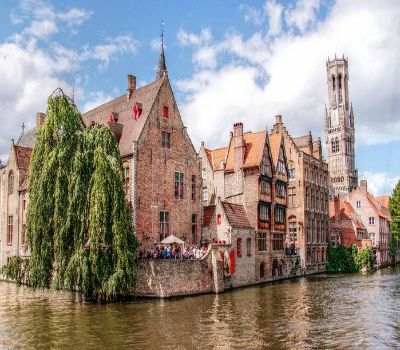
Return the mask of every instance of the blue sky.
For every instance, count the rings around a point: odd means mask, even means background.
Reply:
[[[400,145],[399,91],[400,33],[400,2],[395,0],[378,1],[362,0],[348,1],[304,0],[282,1],[275,0],[257,1],[58,1],[30,0],[14,1],[4,0],[0,11],[0,103],[3,107],[3,124],[0,130],[0,158],[6,160],[11,138],[17,138],[23,121],[32,128],[35,112],[46,110],[46,97],[59,85],[70,95],[74,83],[77,106],[84,111],[125,92],[127,73],[136,74],[139,86],[150,82],[154,79],[159,52],[160,21],[164,19],[167,66],[181,113],[196,148],[203,139],[210,148],[225,145],[233,122],[242,120],[246,129],[255,131],[273,125],[275,114],[282,114],[289,131],[294,137],[311,132],[324,141],[323,128],[324,104],[327,96],[325,62],[328,56],[345,55],[349,60],[350,79],[349,86],[356,119],[356,162],[361,177],[368,179],[370,191],[378,195],[390,192],[399,177],[400,163],[397,151]]]

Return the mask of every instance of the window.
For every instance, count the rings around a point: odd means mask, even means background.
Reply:
[[[258,232],[258,248],[259,252],[265,252],[267,249],[267,240],[266,236],[267,236],[266,232]]]
[[[270,162],[269,161],[268,155],[265,151],[264,153],[261,166],[261,174],[266,175],[270,174],[269,173],[269,166]]]
[[[246,244],[247,250],[247,256],[251,256],[252,255],[251,250],[251,238],[247,238]]]
[[[218,214],[217,217],[217,225],[220,225],[222,221],[222,217],[221,214]]]
[[[22,210],[25,211],[26,209],[26,192],[23,192],[22,197]]]
[[[169,236],[169,212],[165,211],[160,211],[160,241]]]
[[[276,187],[276,193],[277,197],[284,198],[285,196],[286,191],[285,186],[285,184],[280,182],[277,182]]]
[[[331,140],[331,145],[332,153],[338,153],[339,151],[339,141],[337,137],[336,138]]]
[[[331,243],[333,247],[336,247],[336,235],[331,235]]]
[[[306,208],[309,209],[310,209],[310,196],[309,189],[310,188],[306,187]]]
[[[369,217],[369,225],[374,225],[375,223],[375,218],[373,217]]]
[[[206,168],[202,168],[202,178],[204,181],[207,177],[207,169]]]
[[[8,216],[7,236],[7,243],[8,245],[12,245],[13,237],[13,216]]]
[[[169,116],[169,108],[167,106],[163,106],[163,116],[164,118],[168,118]]]
[[[339,104],[342,103],[342,77],[339,73],[338,80],[338,84],[339,96],[338,94],[339,98]]]
[[[269,207],[268,205],[264,203],[260,203],[259,208],[259,220],[262,221],[269,221]]]
[[[22,235],[21,240],[22,246],[25,246],[26,244],[26,224],[23,224],[22,227],[22,233],[21,237]]]
[[[123,181],[125,195],[129,193],[129,166],[125,166],[123,169],[123,177],[124,175]]]
[[[208,191],[206,187],[203,187],[202,192],[203,201],[207,202],[208,200]]]
[[[260,184],[261,186],[261,193],[263,194],[270,195],[270,183],[267,181],[263,180],[262,179]]]
[[[359,209],[361,208],[361,201],[357,200],[359,201],[356,201],[356,208]]]
[[[276,207],[275,210],[275,223],[283,224],[284,222],[284,208],[280,207]]]
[[[8,194],[11,195],[14,193],[14,176],[12,171],[10,171],[8,179]]]
[[[294,201],[296,194],[296,189],[294,185],[293,187],[289,187],[288,190],[288,194],[289,200],[288,204],[290,205],[294,205]]]
[[[240,257],[242,256],[242,246],[241,248],[242,242],[242,238],[237,238],[237,256]]]
[[[292,243],[296,243],[297,241],[297,233],[296,220],[292,219],[289,222],[289,242]]]
[[[370,238],[372,242],[372,246],[375,246],[376,244],[376,234],[374,233],[370,233]]]
[[[192,200],[195,200],[196,198],[196,176],[194,175],[192,175],[191,188],[191,196]]]
[[[281,250],[283,250],[283,234],[281,233],[273,233],[272,244],[272,250],[276,251]]]
[[[183,199],[183,173],[177,172],[175,172],[175,198],[178,199]]]
[[[197,214],[192,214],[192,243],[197,242]]]
[[[162,148],[169,149],[170,149],[170,134],[171,136],[170,132],[164,131],[162,131]]]
[[[278,173],[283,174],[285,174],[285,163],[281,160],[279,160],[278,163]]]
[[[291,168],[290,170],[289,168],[289,178],[290,180],[294,180],[296,175],[295,174],[295,168]]]

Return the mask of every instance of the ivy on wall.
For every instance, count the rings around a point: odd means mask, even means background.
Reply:
[[[28,285],[34,288],[51,288],[78,291],[85,299],[100,301],[113,299],[128,294],[136,279],[136,263],[135,252],[137,244],[131,219],[124,196],[122,166],[117,141],[109,129],[99,125],[85,128],[81,115],[67,97],[60,91],[49,97],[46,121],[38,132],[30,163],[29,200],[27,219],[28,242],[31,252],[26,281]]]

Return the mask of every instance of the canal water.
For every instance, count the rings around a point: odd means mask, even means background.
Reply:
[[[0,282],[0,349],[269,349],[400,349],[400,267],[381,269],[372,275],[317,275],[288,281],[241,289],[219,295],[213,294],[168,300],[145,300],[103,305],[78,303],[68,293],[52,292],[33,292],[24,287],[17,288],[14,283]]]

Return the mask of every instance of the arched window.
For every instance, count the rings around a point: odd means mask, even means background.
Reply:
[[[336,80],[334,75],[332,75],[332,97],[333,101],[331,102],[334,102],[336,105]]]
[[[10,171],[8,179],[8,194],[11,195],[14,193],[14,175],[12,171]]]
[[[341,74],[339,74],[338,79],[338,84],[339,96],[338,94],[339,98],[339,103],[342,103],[342,78]]]

